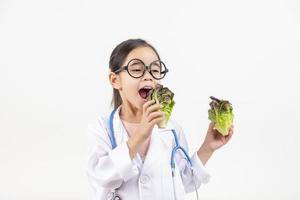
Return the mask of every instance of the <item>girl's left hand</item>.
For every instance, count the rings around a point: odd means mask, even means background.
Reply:
[[[233,124],[229,130],[229,131],[228,135],[224,136],[221,134],[215,129],[214,128],[214,124],[212,121],[209,125],[206,136],[202,145],[204,147],[212,152],[213,152],[226,144],[231,138],[233,134],[234,127]]]

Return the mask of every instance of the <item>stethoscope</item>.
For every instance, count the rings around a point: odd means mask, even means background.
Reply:
[[[177,135],[175,130],[173,128],[172,131],[175,141],[175,146],[172,150],[171,157],[170,166],[171,164],[172,176],[173,187],[174,199],[176,200],[176,194],[174,176],[175,178],[175,157],[176,153],[178,150],[182,151],[184,155],[190,166],[192,177],[196,193],[197,197],[197,200],[199,200],[197,188],[195,182],[194,172],[192,167],[192,163],[191,159],[184,148],[179,144]],[[116,143],[114,132],[113,120],[115,113],[118,110],[116,109],[111,112],[108,123],[108,131],[109,137],[112,147],[112,149],[116,148],[117,144]],[[108,194],[107,199],[108,200],[121,200],[121,198],[117,192],[117,190],[115,189]]]

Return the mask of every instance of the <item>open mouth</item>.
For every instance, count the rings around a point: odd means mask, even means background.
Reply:
[[[145,88],[141,88],[139,91],[139,95],[142,97],[140,98],[147,99],[150,94],[151,94],[152,88],[148,87],[143,87]]]

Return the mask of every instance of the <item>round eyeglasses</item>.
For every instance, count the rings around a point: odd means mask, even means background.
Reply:
[[[118,73],[124,70],[126,70],[131,77],[135,78],[139,78],[143,76],[145,74],[146,70],[151,74],[154,79],[159,80],[165,77],[165,76],[168,71],[168,70],[163,62],[159,60],[154,61],[148,66],[146,66],[142,60],[138,59],[133,59],[129,61],[127,65],[118,69],[114,71],[114,73]]]

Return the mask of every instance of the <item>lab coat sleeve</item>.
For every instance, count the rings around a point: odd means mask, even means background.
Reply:
[[[195,186],[193,180],[192,172],[190,166],[188,162],[183,155],[181,152],[176,155],[176,163],[178,164],[180,171],[181,178],[186,192],[189,193],[195,191]],[[191,161],[193,166],[194,178],[196,184],[196,188],[199,188],[202,183],[206,183],[210,180],[210,175],[205,168],[202,163],[197,154],[197,152],[195,152],[191,157]],[[188,145],[186,138],[182,129],[180,127],[178,128],[177,128],[179,140],[181,145],[184,149],[186,149],[187,153],[189,152]]]
[[[88,178],[91,185],[95,188],[100,186],[105,188],[114,189],[120,187],[123,182],[125,182],[134,176],[138,174],[138,170],[137,166],[133,164],[129,154],[129,150],[126,141],[120,143],[116,148],[112,150],[110,141],[108,135],[106,126],[101,118],[99,118],[96,123],[89,125],[87,130],[88,138],[88,148],[87,173]]]

